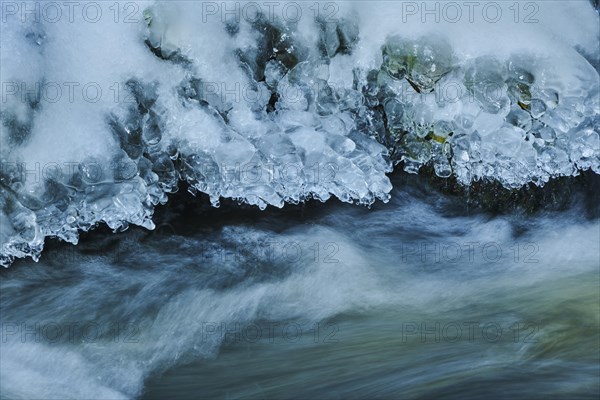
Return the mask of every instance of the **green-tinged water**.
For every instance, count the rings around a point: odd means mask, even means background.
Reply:
[[[0,107],[0,400],[407,399],[600,399],[600,48],[598,0],[452,2],[344,1],[256,2],[152,1],[47,2],[1,0],[0,53],[2,100]]]
[[[599,356],[598,273],[591,272],[513,290],[493,291],[485,298],[477,298],[471,305],[441,313],[435,309],[419,312],[401,307],[372,309],[362,315],[343,315],[304,330],[300,338],[294,322],[282,322],[277,325],[227,327],[231,343],[224,345],[217,359],[201,360],[176,368],[148,380],[143,399],[188,398],[201,394],[209,398],[338,398],[482,398],[596,398],[599,391]]]
[[[118,235],[94,233],[77,246],[50,246],[39,264],[23,261],[0,273],[2,340],[0,348],[2,399],[123,398],[159,399],[238,398],[258,399],[351,398],[597,398],[599,393],[600,225],[577,204],[565,211],[496,215],[464,210],[459,202],[430,191],[408,187],[394,190],[392,203],[371,209],[333,204],[260,212],[222,210],[166,216],[166,223],[153,233],[134,230]]]

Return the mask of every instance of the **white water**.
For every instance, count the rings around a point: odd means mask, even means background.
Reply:
[[[543,384],[545,378],[525,382],[520,393],[535,397],[563,390],[567,396],[593,394],[598,384],[593,373],[598,320],[598,261],[600,234],[597,221],[580,218],[581,209],[524,219],[519,215],[496,216],[456,214],[450,201],[413,191],[394,190],[391,204],[371,210],[345,207],[322,207],[302,218],[270,215],[245,218],[242,214],[191,235],[179,235],[166,225],[158,233],[126,232],[118,242],[103,234],[75,248],[63,246],[47,251],[39,263],[22,262],[1,274],[2,344],[0,377],[3,398],[124,398],[174,396],[187,399],[199,394],[289,398],[295,393],[318,396],[339,391],[347,396],[404,393],[409,397],[431,393],[433,383],[446,387],[442,377],[459,373],[452,364],[461,365],[460,379],[487,379],[486,368],[542,368],[562,385],[555,389]],[[420,343],[418,332],[402,340],[406,323],[457,323],[479,322],[476,340],[446,341]],[[501,342],[480,339],[480,328],[491,323],[500,325],[505,332]],[[512,340],[514,324],[536,326],[535,341]],[[324,386],[319,368],[345,368],[348,375],[336,375],[328,384],[347,382],[345,386]],[[303,331],[303,340],[284,340],[280,329],[288,324]],[[462,387],[464,398],[494,382]],[[242,329],[255,323],[264,328],[259,339]],[[371,377],[368,366],[376,356],[380,363],[379,372]],[[322,326],[318,342],[313,341],[315,322]],[[320,339],[334,332],[335,342],[324,342]],[[175,367],[163,381],[156,375]],[[281,327],[268,337],[268,325]],[[444,354],[443,362],[426,360]],[[258,383],[266,392],[254,392]],[[268,384],[264,377],[278,378]],[[413,373],[422,377],[414,382]]]
[[[295,3],[281,4],[267,24],[253,24],[241,13],[239,26],[222,24],[223,10],[199,2],[101,2],[101,18],[80,4],[70,22],[66,7],[56,22],[45,3],[1,1],[0,56],[2,91],[0,135],[0,262],[7,267],[17,258],[33,257],[0,272],[1,342],[0,397],[10,399],[119,398],[210,397],[318,397],[336,393],[340,398],[454,395],[459,398],[489,396],[502,378],[516,397],[597,397],[599,220],[584,218],[582,208],[534,216],[469,214],[436,192],[421,193],[387,177],[394,165],[414,173],[427,164],[441,177],[453,176],[463,185],[490,179],[510,188],[600,169],[598,59],[598,14],[587,1],[518,2],[518,16],[512,2],[500,2],[503,16],[495,23],[477,7],[471,23],[467,6],[456,24],[423,13],[421,2],[373,2],[301,3],[302,18],[293,24]],[[172,212],[186,233],[162,224],[157,230],[91,235],[78,246],[56,245],[41,254],[46,236],[77,243],[80,233],[102,222],[117,232],[132,224],[152,229],[154,208],[166,202],[181,180],[208,196],[213,206],[228,197],[263,208],[315,198],[373,205],[373,209],[328,204],[300,218],[287,207],[280,213],[204,213],[194,218],[194,207]],[[514,326],[536,326],[535,343],[520,340],[420,343],[418,333],[403,343],[405,323],[497,323],[509,333]],[[427,62],[427,39],[434,48],[448,42],[452,67],[432,93],[416,93],[420,78],[391,79],[395,63],[384,60],[382,48],[425,47],[416,64]],[[237,340],[226,329],[293,323],[306,333],[301,341]],[[468,90],[468,78],[496,79],[502,98],[486,100],[477,84]],[[337,330],[338,346],[312,341],[314,324]],[[528,73],[536,78],[515,103],[510,83]],[[451,86],[463,91],[457,102],[435,96]],[[333,11],[337,22],[322,26],[315,19],[316,11],[323,19]],[[345,52],[339,38],[351,37],[357,28],[358,36]],[[264,71],[250,63],[271,58]],[[511,65],[526,71],[515,79]],[[27,12],[37,6],[39,21]],[[264,33],[274,38],[266,49]],[[436,69],[445,64],[434,56]]]

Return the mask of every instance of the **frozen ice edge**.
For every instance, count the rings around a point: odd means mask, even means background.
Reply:
[[[133,68],[143,72],[131,75],[131,68],[124,68],[128,79],[140,75],[142,79],[131,79],[129,88],[136,98],[136,109],[108,108],[102,110],[99,126],[107,121],[116,143],[97,144],[102,149],[96,157],[80,160],[79,171],[71,176],[45,182],[43,188],[36,190],[21,184],[22,171],[10,168],[31,155],[2,152],[3,167],[2,198],[2,245],[0,263],[7,266],[17,257],[39,257],[45,236],[55,236],[76,244],[79,231],[87,231],[102,221],[115,231],[126,229],[129,223],[153,229],[152,214],[155,206],[165,202],[180,180],[186,180],[194,190],[207,193],[215,207],[221,198],[231,198],[264,208],[268,205],[282,207],[285,202],[296,203],[312,198],[325,201],[333,195],[343,201],[370,204],[377,199],[387,201],[391,186],[385,174],[391,171],[392,162],[402,162],[405,169],[415,172],[423,165],[433,162],[437,172],[445,175],[449,169],[464,184],[480,179],[499,179],[506,187],[518,187],[532,181],[541,185],[553,176],[575,175],[589,167],[598,173],[598,102],[597,73],[576,59],[562,68],[585,78],[565,85],[575,93],[584,88],[583,109],[575,116],[554,112],[546,118],[547,125],[563,129],[566,135],[583,123],[588,124],[572,134],[586,133],[580,139],[565,142],[562,148],[549,147],[541,153],[547,163],[525,168],[517,177],[501,175],[522,161],[506,157],[501,146],[507,143],[492,137],[482,140],[482,131],[493,127],[505,129],[516,144],[526,132],[506,125],[503,119],[509,116],[520,124],[523,115],[501,105],[502,119],[489,113],[484,119],[476,109],[473,123],[479,131],[464,132],[450,140],[436,132],[424,142],[423,138],[429,134],[423,126],[413,127],[417,119],[429,116],[415,115],[397,122],[403,136],[397,140],[382,130],[379,91],[389,98],[414,88],[401,79],[381,82],[377,75],[373,94],[369,73],[373,65],[356,59],[364,68],[351,78],[358,80],[358,86],[340,86],[344,91],[333,96],[326,83],[353,72],[347,66],[353,62],[346,53],[353,43],[354,27],[349,12],[344,25],[332,29],[328,24],[310,28],[308,38],[298,35],[285,24],[273,26],[285,40],[275,40],[273,49],[283,54],[268,62],[264,71],[252,70],[255,83],[241,71],[234,72],[228,79],[257,84],[256,93],[274,93],[286,85],[300,87],[308,81],[325,83],[317,101],[307,96],[299,104],[279,102],[277,111],[253,124],[247,117],[258,109],[270,107],[270,98],[257,96],[258,101],[228,109],[227,104],[197,95],[198,76],[209,80],[221,71],[208,71],[200,55],[207,51],[222,55],[231,46],[242,49],[241,57],[255,59],[260,48],[247,43],[257,39],[248,24],[238,25],[239,38],[234,40],[223,31],[215,42],[224,46],[220,49],[205,43],[180,43],[190,32],[184,20],[179,31],[152,37],[152,28],[147,36],[148,45],[164,59],[146,68],[140,65],[148,61],[149,49],[123,50],[121,56],[141,59]],[[45,40],[77,33],[75,27],[34,26],[3,27],[3,38],[14,38],[14,44],[31,50],[33,67],[28,71],[21,71],[5,58],[16,48],[4,46],[2,64],[14,76],[46,77],[47,72],[35,68],[44,65]],[[298,181],[273,176],[273,167],[286,161],[296,165],[338,166],[337,181],[323,185],[304,177]],[[222,181],[206,173],[205,167],[215,164],[218,169],[227,163],[259,166],[263,180],[243,185]],[[108,181],[97,181],[87,167],[95,164],[106,166],[114,172]],[[22,110],[23,104],[8,104],[5,110],[18,122],[28,121],[28,109]],[[305,53],[299,56],[307,61],[294,64],[284,53],[291,43]],[[446,151],[438,142],[451,144],[453,157],[451,163],[438,156]],[[423,110],[430,104],[433,115],[446,109],[435,104],[425,95]],[[351,104],[356,91],[372,104],[365,106]],[[211,127],[214,134],[191,135],[199,125]],[[98,43],[100,47],[123,34],[132,35],[129,31],[116,33]],[[3,117],[3,150],[11,134]],[[523,161],[531,163],[531,148],[524,147]],[[294,149],[273,157],[273,147]],[[480,162],[498,154],[498,171],[492,162]],[[160,82],[156,98],[149,96],[156,81]],[[58,127],[62,121],[50,119],[49,129]],[[161,137],[157,143],[153,131],[158,124]],[[470,115],[468,107],[451,116]],[[265,81],[256,81],[256,72],[265,73]],[[223,113],[232,111],[230,119],[223,124]],[[533,65],[537,73],[545,73],[543,66]],[[319,54],[322,49],[314,43],[323,43],[326,56]],[[572,152],[578,152],[577,162],[571,161]],[[154,22],[160,26],[160,13],[156,13]],[[570,120],[580,121],[576,127],[568,126]],[[215,33],[214,25],[201,33]],[[40,198],[50,193],[51,199],[44,199],[40,208]],[[164,11],[166,24],[173,16]],[[282,65],[285,73],[281,76],[277,72]],[[169,79],[160,78],[167,71]],[[79,110],[85,116],[89,109]],[[575,58],[577,53],[564,53]],[[369,47],[379,48],[380,42]]]

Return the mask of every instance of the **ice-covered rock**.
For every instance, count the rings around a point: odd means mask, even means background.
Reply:
[[[597,122],[600,111],[596,98],[599,92],[598,74],[583,57],[573,51],[569,54],[574,76],[569,77],[570,85],[554,84],[561,81],[551,65],[561,62],[556,59],[533,60],[521,55],[511,56],[506,63],[492,56],[482,56],[459,65],[436,85],[440,96],[444,96],[444,90],[450,87],[460,89],[450,102],[439,101],[435,92],[407,97],[405,88],[380,85],[377,93],[385,92],[384,108],[389,136],[395,139],[397,149],[393,151],[399,161],[404,161],[404,170],[417,173],[423,165],[433,164],[435,173],[442,177],[448,176],[447,158],[440,156],[441,149],[436,150],[435,142],[448,143],[451,149],[451,167],[459,181],[465,184],[482,179],[499,180],[505,187],[516,188],[531,182],[542,184],[553,177],[577,174],[579,170],[597,169],[600,162],[599,148],[594,145],[599,129]],[[582,139],[589,145],[585,157],[580,149]],[[384,55],[383,71],[389,71]],[[579,93],[578,99],[570,95]],[[536,76],[543,78],[536,81]]]
[[[455,23],[441,35],[436,24],[398,23],[405,17],[390,3],[339,2],[333,16],[313,4],[288,3],[300,7],[302,18],[292,18],[291,14],[264,12],[250,17],[240,9],[237,15],[204,8],[201,2],[144,2],[134,3],[140,12],[126,23],[115,23],[112,3],[101,3],[103,18],[96,22],[64,19],[59,22],[8,15],[0,26],[3,91],[0,131],[1,248],[0,263],[7,266],[15,257],[38,256],[45,236],[55,236],[76,244],[79,232],[104,222],[117,232],[132,224],[152,228],[153,207],[166,202],[182,181],[194,192],[206,193],[215,207],[223,197],[265,208],[314,199],[325,201],[334,196],[344,201],[365,204],[388,199],[391,186],[387,175],[395,162],[411,173],[429,165],[440,178],[454,176],[465,185],[484,178],[512,188],[590,169],[600,174],[599,124],[600,116],[598,73],[587,60],[599,55],[586,34],[598,19],[587,3],[574,7],[581,22],[558,39],[551,32],[565,17],[563,5],[545,3],[543,27],[472,24],[468,35]]]

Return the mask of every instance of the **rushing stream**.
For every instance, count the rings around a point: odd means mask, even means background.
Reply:
[[[600,231],[597,216],[587,216],[581,201],[562,212],[542,212],[525,218],[517,212],[500,215],[465,210],[458,201],[426,189],[403,185],[408,189],[394,189],[390,203],[368,209],[334,203],[271,211],[210,210],[193,215],[179,215],[153,232],[132,230],[119,235],[93,233],[77,247],[58,245],[48,249],[39,263],[21,262],[0,274],[3,334],[1,379],[3,398],[209,398],[412,398],[425,397],[476,398],[494,393],[500,397],[537,398],[594,398],[598,393],[598,328]]]
[[[421,399],[438,398],[597,399],[600,395],[600,22],[598,1],[430,2],[395,1],[291,2],[125,1],[48,2],[0,0],[0,83],[0,275],[0,400],[25,399]]]

